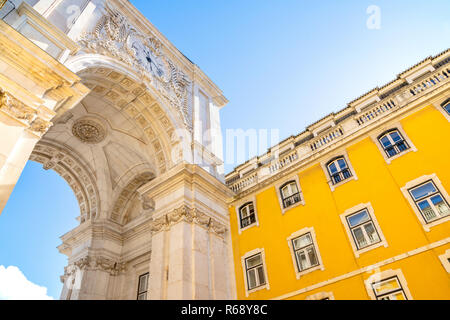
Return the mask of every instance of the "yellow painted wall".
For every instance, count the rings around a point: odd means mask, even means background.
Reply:
[[[407,153],[387,164],[373,140],[369,137],[346,146],[347,153],[358,178],[339,186],[332,193],[323,169],[318,163],[298,173],[304,204],[288,210],[283,216],[274,186],[256,193],[256,202],[259,224],[238,234],[238,223],[235,207],[230,207],[230,215],[238,299],[272,299],[320,283],[443,239],[450,237],[450,223],[446,222],[431,228],[430,232],[425,231],[400,189],[408,182],[424,175],[436,174],[446,190],[450,194],[450,142],[450,123],[434,106],[428,106],[399,121],[417,149]],[[389,269],[401,269],[414,299],[450,299],[450,279],[437,256],[449,249],[450,244],[433,249],[381,267],[381,271]],[[379,247],[355,257],[347,234],[340,218],[341,213],[357,204],[371,202],[376,217],[389,247]],[[290,234],[306,227],[314,227],[318,246],[325,270],[318,270],[302,276],[297,281],[293,262],[286,239]],[[247,252],[258,248],[265,248],[265,261],[270,289],[259,290],[246,297],[241,257]],[[370,299],[363,283],[372,273],[362,273],[289,298],[301,299],[318,292],[333,292],[335,299]]]

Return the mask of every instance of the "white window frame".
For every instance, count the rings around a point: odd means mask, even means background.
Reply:
[[[449,263],[450,255],[450,249],[448,249],[441,255],[439,255],[439,259],[440,259],[443,266],[447,272],[448,273],[450,273],[450,261]]]
[[[137,300],[139,300],[139,296],[143,294],[145,294],[146,299],[143,300],[148,300],[149,285],[149,281],[150,277],[149,272],[147,272],[138,276],[137,287]],[[146,290],[141,292],[140,290],[141,278],[144,278],[142,277],[146,277]]]
[[[370,202],[366,203],[359,204],[347,210],[342,214],[340,215],[341,221],[345,229],[355,256],[357,258],[359,258],[361,254],[375,249],[381,247],[381,246],[388,247],[388,244],[374,213],[374,210]],[[360,212],[366,209],[379,237],[380,241],[366,247],[359,249],[358,248],[354,238],[349,224],[347,220],[347,217]]]
[[[391,164],[392,161],[410,152],[417,152],[417,149],[403,128],[400,122],[396,122],[375,131],[370,135],[371,138],[381,153],[384,159],[387,164]],[[405,142],[408,144],[409,148],[406,150],[395,155],[391,157],[388,157],[384,148],[381,143],[381,142],[378,138],[384,133],[388,133],[388,131],[394,131],[396,130],[399,132]]]
[[[304,300],[322,300],[326,299],[331,300],[335,300],[333,292],[321,292],[306,296],[308,297]]]
[[[327,180],[329,186],[332,192],[338,187],[344,184],[354,180],[358,180],[358,178],[354,169],[350,161],[348,154],[346,150],[339,150],[341,151],[337,151],[328,157],[326,161],[323,161],[320,163],[322,168],[325,173]],[[339,157],[343,157],[352,175],[351,177],[344,180],[334,185],[330,174],[328,169],[328,165],[327,164],[334,159],[338,158]]]
[[[289,247],[292,260],[295,273],[296,273],[296,278],[299,279],[303,276],[314,271],[319,270],[324,271],[325,269],[320,253],[316,237],[315,231],[313,227],[308,227],[297,231],[291,234],[287,239],[288,247]],[[313,244],[318,261],[318,265],[302,271],[299,271],[296,258],[295,251],[292,243],[292,239],[293,240],[309,233],[311,236]]]
[[[450,122],[450,116],[444,108],[447,104],[450,104],[450,97],[447,97],[436,103],[433,103],[434,107],[441,113],[442,113],[447,120],[448,121]]]
[[[284,215],[287,211],[292,209],[301,205],[305,206],[305,202],[300,183],[299,178],[297,174],[294,175],[282,180],[283,181],[275,185],[276,192],[279,203],[282,213]],[[284,208],[283,200],[283,196],[281,192],[281,188],[282,186],[291,181],[295,182],[300,196],[300,201],[286,208]]]
[[[269,279],[267,273],[267,269],[265,259],[265,252],[264,248],[259,248],[248,252],[244,254],[241,258],[241,263],[243,272],[244,280],[244,285],[246,297],[255,292],[258,291],[266,289],[266,290],[270,290]],[[261,254],[262,264],[264,272],[264,274],[266,282],[265,284],[255,288],[251,289],[248,288],[247,270],[246,265],[246,259],[258,254]]]
[[[406,183],[404,187],[400,188],[403,194],[409,203],[412,209],[416,215],[418,219],[422,225],[425,231],[430,232],[431,228],[440,224],[450,221],[450,215],[429,223],[423,218],[422,214],[418,208],[414,199],[410,193],[409,190],[419,186],[430,180],[434,183],[435,187],[437,188],[441,195],[448,204],[450,204],[450,198],[446,190],[435,173],[430,174],[432,175],[425,175],[413,180]]]
[[[256,198],[257,197],[253,196],[252,197],[248,197],[236,203],[235,209],[237,217],[238,231],[239,234],[248,229],[256,226],[259,227],[259,222],[257,208]],[[256,222],[250,225],[243,228],[241,228],[240,208],[245,204],[250,202],[254,203],[253,204]]]
[[[397,278],[400,285],[405,296],[407,300],[414,300],[408,287],[406,279],[400,269],[394,270],[390,269],[380,272],[374,274],[364,281],[367,292],[369,296],[372,300],[378,300],[374,292],[373,288],[373,284],[379,282],[395,277]]]

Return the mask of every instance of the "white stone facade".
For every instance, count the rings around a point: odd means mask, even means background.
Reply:
[[[149,273],[147,299],[231,299],[235,297],[234,276],[226,199],[231,196],[231,192],[223,183],[222,145],[219,110],[228,103],[219,88],[195,65],[183,55],[140,13],[126,0],[9,0],[0,11],[0,135],[7,138],[0,142],[0,212],[4,207],[27,161],[32,160],[42,163],[45,170],[53,169],[69,183],[80,205],[79,226],[63,236],[59,250],[70,259],[61,280],[65,283],[60,299],[137,299],[139,275]]]

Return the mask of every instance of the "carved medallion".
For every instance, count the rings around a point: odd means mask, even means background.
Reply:
[[[73,135],[85,143],[96,144],[104,140],[106,136],[106,131],[104,127],[99,123],[93,120],[89,119],[80,119],[73,124],[72,131]]]

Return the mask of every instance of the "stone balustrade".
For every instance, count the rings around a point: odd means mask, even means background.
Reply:
[[[299,159],[298,155],[297,150],[293,150],[295,151],[291,152],[287,155],[281,157],[281,159],[275,161],[267,165],[269,169],[270,174],[272,174],[291,164],[297,160]]]
[[[387,101],[385,101],[367,110],[366,110],[356,117],[356,121],[359,126],[369,122],[374,119],[384,115],[390,113],[391,110],[399,106],[395,103],[393,99],[387,99]]]
[[[344,135],[344,132],[341,126],[338,127],[333,127],[325,132],[324,132],[318,136],[320,137],[314,140],[310,145],[312,151],[314,151],[323,147],[331,143],[335,140]]]

